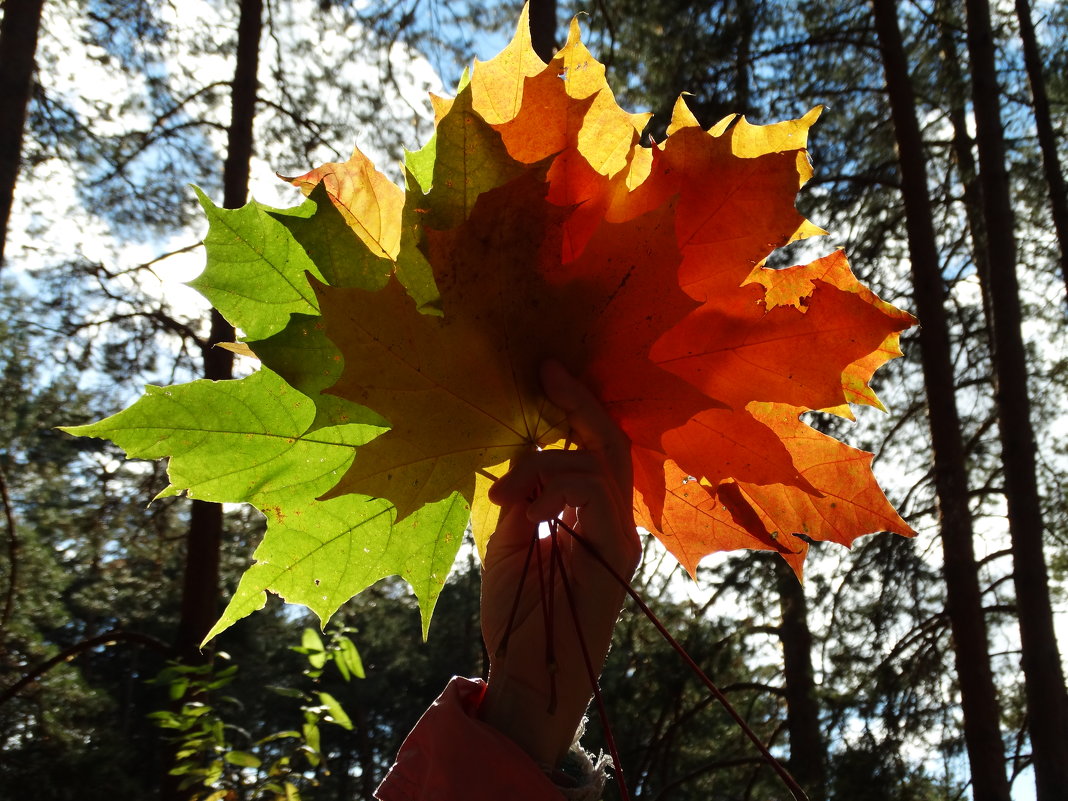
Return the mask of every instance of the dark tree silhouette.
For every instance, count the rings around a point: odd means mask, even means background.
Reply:
[[[222,504],[193,499],[186,545],[186,557],[179,624],[176,645],[180,660],[187,664],[207,663],[211,657],[200,649],[200,644],[218,618],[220,593],[220,561],[223,536],[223,509]],[[253,126],[256,112],[257,76],[263,13],[263,0],[241,0],[234,79],[232,84],[231,119],[228,131],[223,180],[225,208],[234,209],[244,205],[247,198],[253,142]],[[216,309],[211,309],[210,334],[202,347],[204,378],[216,381],[233,378],[233,354],[217,345],[234,340],[235,330]],[[180,790],[175,777],[166,776],[161,786],[164,801],[179,801],[188,795],[188,790]]]
[[[1043,168],[1047,185],[1052,218],[1058,242],[1061,272],[1068,294],[1068,189],[1061,168],[1057,148],[1057,136],[1053,124],[1043,67],[1043,62],[1034,27],[1029,0],[1015,0],[1015,6],[1020,28],[1024,62],[1027,71],[1033,103],[1036,132],[1042,156]]]
[[[38,36],[44,0],[6,0],[0,25],[0,120],[4,120],[0,126],[0,270],[3,266],[8,228],[20,163],[27,109],[32,92],[33,77]]]
[[[1053,622],[1044,549],[1044,526],[1037,481],[1035,440],[1030,417],[1027,358],[1022,332],[1013,208],[1005,162],[1006,151],[988,0],[966,0],[967,36],[972,78],[972,93],[990,271],[986,292],[991,310],[993,363],[1009,527],[1014,561],[1013,576],[1017,599],[1028,722],[1039,801],[1059,800],[1068,786],[1068,701]]]
[[[960,423],[955,397],[954,374],[948,328],[944,306],[945,296],[927,187],[926,159],[909,79],[909,71],[898,22],[896,0],[872,0],[897,145],[916,310],[922,322],[920,333],[921,356],[934,455],[934,478],[939,507],[948,613],[954,637],[955,658],[961,690],[966,745],[972,772],[972,787],[975,801],[1008,801],[1010,795],[1004,767],[1004,748],[1000,733],[998,704],[988,651],[987,635],[973,542],[972,519],[968,501],[968,485]]]
[[[775,566],[781,616],[778,633],[783,652],[784,695],[787,706],[787,728],[790,744],[789,771],[808,794],[811,801],[821,801],[827,797],[826,778],[827,755],[826,740],[821,730],[819,701],[817,694],[812,661],[813,638],[809,627],[807,602],[804,589],[785,561],[775,557]]]

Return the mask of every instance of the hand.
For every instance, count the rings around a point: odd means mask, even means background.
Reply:
[[[489,682],[480,716],[522,746],[538,763],[552,768],[566,755],[593,692],[559,566],[551,570],[552,539],[540,539],[529,553],[540,523],[561,517],[603,556],[621,576],[629,579],[637,565],[641,550],[632,514],[633,483],[629,442],[588,390],[556,362],[548,362],[542,369],[542,385],[549,399],[565,412],[580,450],[545,450],[515,460],[509,472],[492,486],[489,498],[502,507],[499,526],[489,542],[484,567],[481,608],[483,636],[490,656]],[[578,624],[595,672],[600,672],[625,593],[615,577],[561,527],[556,538],[577,614]],[[553,635],[548,639],[544,604],[552,598],[548,625]]]

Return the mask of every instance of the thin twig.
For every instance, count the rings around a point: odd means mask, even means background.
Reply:
[[[543,616],[543,623],[546,639],[545,654],[546,668],[548,673],[550,694],[547,711],[550,715],[555,713],[557,694],[556,674],[557,668],[555,657],[553,629],[553,611],[551,607],[551,596],[546,598],[546,578],[544,570],[542,551],[540,546],[538,533],[536,529],[531,537],[535,545],[535,550],[538,572],[539,591]]]
[[[506,654],[508,642],[513,629],[521,598],[523,589],[529,569],[532,554],[537,543],[536,533],[528,549],[523,567],[517,587],[507,625],[504,633],[495,651],[495,656],[502,657]]]
[[[543,596],[543,603],[547,604],[546,614],[549,627],[547,634],[547,640],[550,650],[547,655],[550,674],[550,698],[548,710],[550,714],[555,714],[557,703],[557,684],[556,679],[557,667],[555,651],[555,592],[556,570],[558,558],[556,539],[553,535],[550,545],[549,571],[547,589],[547,594]],[[536,531],[534,537],[539,538]]]
[[[71,661],[82,652],[94,647],[111,645],[121,640],[125,640],[148,646],[168,656],[172,655],[173,649],[161,640],[146,634],[122,630],[113,630],[74,644],[33,668],[14,684],[0,693],[0,706],[13,698],[23,689],[34,682],[50,670],[60,664]]]

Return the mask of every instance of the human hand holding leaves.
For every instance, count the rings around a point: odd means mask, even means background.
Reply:
[[[292,179],[309,197],[296,209],[219,210],[202,198],[209,215],[208,266],[196,285],[246,336],[244,345],[262,361],[260,372],[240,381],[153,389],[129,411],[72,433],[113,438],[134,457],[170,457],[171,493],[255,504],[269,518],[267,535],[214,634],[263,604],[267,590],[310,606],[325,619],[350,595],[384,575],[401,574],[419,595],[425,626],[471,514],[480,551],[497,524],[485,477],[567,437],[567,415],[539,383],[539,365],[557,359],[590,390],[629,442],[634,487],[629,502],[637,523],[655,534],[693,575],[702,557],[718,549],[753,548],[776,551],[800,574],[809,541],[830,540],[846,545],[870,531],[913,532],[884,498],[870,470],[871,456],[818,433],[799,418],[811,410],[850,416],[849,403],[880,406],[868,383],[877,367],[898,354],[898,334],[916,322],[860,285],[840,251],[781,271],[764,263],[774,249],[823,232],[796,212],[795,195],[812,174],[805,146],[818,109],[799,119],[759,127],[733,115],[704,131],[680,99],[665,140],[645,148],[638,139],[647,117],[622,111],[573,22],[567,43],[547,66],[534,57],[524,14],[513,40],[494,60],[477,64],[451,100],[435,99],[436,134],[424,148],[406,157],[406,190],[391,185],[361,153]],[[230,470],[234,447],[242,454],[241,471]]]
[[[566,534],[538,537],[538,525],[564,517],[588,545],[604,555],[619,576],[630,577],[639,561],[640,549],[630,503],[633,491],[628,442],[590,392],[553,361],[541,370],[547,398],[564,411],[580,450],[551,449],[528,454],[515,461],[511,470],[491,487],[490,498],[502,506],[501,521],[487,548],[482,585],[482,630],[490,660],[489,684],[481,710],[482,718],[510,736],[543,765],[555,765],[567,751],[593,691],[589,678],[599,673],[624,596],[624,586],[581,544]]]

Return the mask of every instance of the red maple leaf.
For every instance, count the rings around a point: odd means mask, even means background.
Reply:
[[[379,292],[319,285],[317,291],[327,332],[343,353],[346,367],[331,392],[369,407],[388,419],[392,429],[362,448],[332,494],[360,493],[392,500],[402,517],[457,490],[477,505],[485,500],[475,479],[533,446],[545,447],[567,435],[536,383],[543,359],[556,357],[589,384],[633,443],[637,521],[655,533],[693,574],[701,557],[715,550],[750,548],[778,550],[798,572],[811,539],[850,543],[861,534],[882,530],[912,534],[876,486],[868,455],[816,432],[798,417],[808,410],[829,410],[848,415],[849,402],[879,405],[866,384],[877,367],[897,353],[897,336],[915,321],[859,284],[838,251],[805,266],[771,271],[762,262],[782,244],[823,232],[796,212],[795,194],[811,175],[805,141],[818,109],[800,119],[763,127],[732,116],[705,132],[680,101],[664,142],[642,148],[638,139],[646,117],[621,111],[573,23],[568,43],[547,66],[533,56],[524,18],[515,39],[496,59],[477,65],[455,100],[436,100],[437,134],[424,162],[413,157],[404,214],[382,223],[382,204],[372,202],[374,241],[390,241],[391,224],[400,235],[397,277]],[[422,314],[402,288],[409,271],[428,268],[437,287],[436,314]],[[327,171],[334,184],[374,184],[360,155]],[[330,195],[365,242],[369,227],[353,200]],[[312,173],[296,180],[308,189],[323,173]]]

